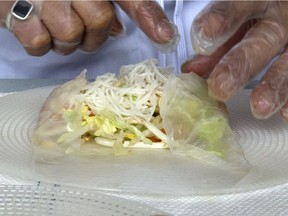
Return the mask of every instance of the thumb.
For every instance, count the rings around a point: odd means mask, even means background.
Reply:
[[[194,48],[195,52],[204,55],[209,55],[215,51],[219,47],[223,45],[227,40],[233,36],[243,23],[247,21],[258,17],[265,13],[267,7],[269,3],[265,2],[250,1],[246,2],[238,1],[229,1],[227,2],[212,2],[207,5],[204,9],[194,20],[192,25],[190,34],[193,48]]]

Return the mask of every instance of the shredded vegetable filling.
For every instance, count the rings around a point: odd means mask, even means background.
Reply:
[[[159,111],[159,104],[164,86],[168,79],[168,75],[172,73],[157,67],[157,61],[153,60],[147,60],[147,61],[134,65],[123,66],[118,77],[112,73],[108,73],[97,77],[95,81],[87,84],[83,90],[82,88],[77,99],[80,103],[82,108],[82,114],[81,128],[82,141],[90,142],[94,139],[97,144],[112,147],[119,153],[125,147],[145,148],[145,146],[151,148],[168,148],[167,144],[168,140],[162,125],[162,120]],[[62,138],[59,142],[65,142]]]
[[[230,160],[243,163],[243,153],[235,138],[229,125],[227,113],[223,108],[223,104],[209,97],[207,82],[195,73],[183,74],[174,74],[172,68],[161,68],[157,66],[157,60],[151,59],[137,64],[121,67],[118,77],[115,73],[107,73],[98,77],[92,82],[87,81],[84,71],[74,79],[53,90],[41,110],[36,128],[33,135],[33,141],[39,154],[42,158],[61,157],[66,154],[81,154],[94,156],[107,152],[117,155],[126,155],[132,148],[169,149],[176,154],[190,157],[211,163],[221,164]],[[113,148],[111,150],[105,147]]]

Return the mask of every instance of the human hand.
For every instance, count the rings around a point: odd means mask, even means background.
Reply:
[[[0,1],[0,15],[1,25],[11,30],[18,39],[25,49],[30,55],[39,56],[46,54],[51,49],[63,55],[67,55],[79,48],[86,52],[93,52],[107,40],[109,36],[117,36],[123,31],[123,27],[116,14],[114,9],[114,5],[109,1],[87,0],[89,1],[69,1],[65,0],[61,1],[31,1],[34,7],[32,12],[28,19],[23,21],[12,17],[10,11],[15,1]],[[126,2],[124,1],[117,2],[124,10],[132,18],[147,35],[151,40],[158,44],[168,44],[173,41],[177,32],[172,24],[168,20],[161,8],[155,2],[137,1]],[[156,13],[159,16],[149,16]],[[132,11],[137,9],[137,12]]]
[[[46,53],[51,49],[58,53],[65,55],[69,54],[75,51],[78,47],[87,52],[91,52],[98,48],[110,35],[118,35],[122,30],[122,26],[114,12],[113,6],[110,2],[98,1],[31,1],[34,7],[32,12],[28,19],[22,21],[12,16],[11,15],[10,11],[15,1],[1,1],[0,14],[2,24],[14,33],[14,34],[29,54],[36,56],[42,55]]]
[[[231,1],[227,2],[211,2],[196,18],[193,23],[191,30],[191,37],[193,46],[198,55],[184,63],[182,66],[182,72],[188,72],[193,71],[203,76],[209,76],[208,81],[209,94],[214,97],[222,101],[226,101],[247,85],[250,80],[252,79],[268,65],[274,57],[278,56],[278,58],[270,67],[260,82],[253,90],[250,99],[250,103],[252,112],[255,117],[265,119],[279,111],[286,120],[288,120],[288,52],[286,47],[288,42],[288,2],[280,1],[269,1],[264,2],[252,1]]]

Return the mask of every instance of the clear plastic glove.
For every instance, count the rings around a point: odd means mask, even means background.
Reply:
[[[209,94],[219,100],[224,101],[232,97],[269,64],[274,57],[279,57],[272,65],[262,79],[259,85],[255,87],[252,93],[250,102],[252,111],[255,117],[265,119],[280,111],[283,117],[288,120],[288,52],[286,48],[288,41],[288,2],[280,1],[230,1],[228,2],[211,2],[196,18],[193,23],[191,31],[192,44],[198,54],[193,59],[189,60],[182,65],[182,72],[188,72],[193,71],[203,76],[208,76]]]
[[[37,56],[43,55],[51,49],[63,55],[67,55],[79,48],[86,52],[93,52],[107,40],[109,36],[116,36],[122,33],[123,27],[115,12],[114,4],[110,1],[63,1],[31,1],[34,7],[32,12],[27,20],[20,20],[12,16],[10,12],[15,1],[0,1],[0,15],[1,25],[12,31],[29,54]],[[118,2],[123,9],[140,27],[147,34],[150,39],[158,44],[170,44],[174,39],[177,32],[172,24],[168,20],[161,8],[155,2],[125,1]],[[159,15],[154,17],[154,13]]]
[[[120,6],[127,14],[139,27],[150,39],[155,46],[163,53],[171,52],[175,50],[180,38],[178,31],[176,26],[170,22],[162,8],[154,1],[141,0],[135,1],[127,1],[117,0],[117,2]]]

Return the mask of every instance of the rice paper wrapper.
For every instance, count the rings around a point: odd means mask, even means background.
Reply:
[[[191,157],[218,166],[236,168],[247,168],[247,163],[240,145],[236,141],[233,133],[229,125],[227,112],[224,104],[213,99],[208,96],[207,84],[205,80],[195,74],[191,73],[189,74],[171,74],[165,86],[160,103],[160,114],[163,120],[163,126],[169,138],[169,147],[172,152],[187,157]],[[93,155],[109,153],[114,153],[111,149],[97,145],[90,144],[81,145],[81,134],[83,134],[81,106],[78,98],[80,90],[84,89],[88,82],[85,77],[86,72],[82,72],[79,76],[52,91],[40,111],[37,125],[33,134],[33,143],[35,160],[39,160],[51,162],[55,162],[71,155]],[[60,144],[59,139],[63,138],[63,134],[66,134],[66,142]]]
[[[70,136],[71,140],[65,144],[59,145],[57,141],[63,134],[67,134],[67,132],[72,131],[81,126],[81,106],[77,99],[79,92],[87,83],[85,75],[86,71],[83,71],[78,77],[54,89],[45,102],[40,110],[37,125],[34,131],[32,139],[34,154],[34,160],[51,162],[55,162],[59,159],[61,160],[71,152],[76,152],[80,150],[81,136]],[[63,114],[63,109],[71,111]]]
[[[194,73],[185,74],[171,75],[164,89],[160,104],[160,111],[163,121],[163,125],[169,137],[169,145],[170,149],[173,153],[194,158],[210,164],[219,168],[243,172],[248,172],[250,167],[244,155],[241,147],[237,141],[229,125],[228,118],[228,113],[226,109],[225,104],[217,101],[208,96],[207,82]]]
[[[134,150],[138,153],[118,157],[113,155],[113,149],[93,144],[81,145],[81,108],[78,96],[80,91],[85,88],[88,82],[85,77],[84,71],[79,76],[54,90],[47,99],[40,112],[38,122],[33,135],[34,163],[34,170],[46,181],[58,181],[75,185],[85,185],[91,188],[103,188],[132,191],[138,191],[140,185],[143,190],[156,191],[163,191],[172,186],[163,184],[163,177],[178,182],[179,188],[196,190],[205,191],[208,186],[213,189],[234,186],[249,173],[250,167],[245,158],[241,147],[235,139],[228,122],[228,114],[223,104],[210,98],[208,94],[206,81],[194,74],[170,75],[164,89],[160,103],[160,113],[162,117],[164,128],[169,138],[169,146],[172,153],[162,150],[151,149],[147,151]],[[124,182],[131,178],[136,178],[131,187],[125,188]],[[58,140],[64,134],[69,134],[65,143],[59,144]],[[154,179],[149,187],[143,187],[148,181],[146,179]],[[116,182],[124,183],[116,187]],[[181,178],[182,169],[185,177]],[[79,134],[71,133],[78,130]],[[170,192],[175,193],[171,188]]]

